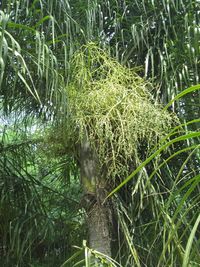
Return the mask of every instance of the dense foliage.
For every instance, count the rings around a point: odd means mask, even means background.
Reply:
[[[199,22],[200,2],[196,0],[170,1],[105,0],[77,1],[27,0],[12,1],[0,0],[0,106],[1,110],[0,149],[0,265],[7,267],[14,266],[30,266],[34,267],[61,266],[184,266],[199,266],[200,259],[199,204],[200,191],[199,116],[200,86],[192,86],[199,83],[199,48],[199,39],[200,31]],[[86,131],[101,157],[103,168],[109,177],[115,178],[110,188],[111,192],[105,202],[112,203],[112,245],[113,259],[104,256],[100,253],[90,249],[86,243],[88,226],[83,205],[84,200],[79,177],[78,145]],[[160,104],[159,97],[164,104],[170,104],[165,108]],[[102,162],[108,163],[106,169]],[[177,114],[179,121],[172,112]]]
[[[69,123],[70,127],[67,130],[66,137],[72,130],[71,139],[71,143],[75,138],[75,143],[83,138],[85,134],[88,135],[90,142],[99,156],[100,164],[104,169],[106,164],[108,167],[106,176],[114,179],[116,175],[125,177],[130,169],[129,163],[136,164],[139,159],[139,147],[142,142],[146,142],[149,148],[156,144],[157,140],[165,135],[169,130],[173,122],[173,117],[166,111],[164,111],[159,103],[154,101],[150,91],[151,85],[146,82],[132,69],[124,67],[117,62],[111,59],[103,50],[98,49],[94,44],[90,43],[76,53],[72,61],[73,70],[72,71],[72,81],[67,89],[68,91],[68,103]]]

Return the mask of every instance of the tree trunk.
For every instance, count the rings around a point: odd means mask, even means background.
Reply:
[[[102,203],[106,196],[105,192],[105,184],[102,177],[100,177],[100,169],[97,157],[86,138],[81,144],[80,157],[80,162],[81,180],[83,188],[84,194],[84,207],[86,211],[87,215],[87,219],[89,239],[89,247],[111,257],[111,247],[110,230],[110,226],[109,219],[110,209],[108,205],[103,205]]]
[[[108,256],[111,256],[111,249],[110,228],[108,214],[108,209],[103,206],[96,203],[89,212],[88,216],[89,238],[89,244],[91,248],[96,250]]]

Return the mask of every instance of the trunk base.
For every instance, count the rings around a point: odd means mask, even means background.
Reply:
[[[111,242],[109,224],[109,213],[108,208],[103,206],[96,203],[88,213],[88,218],[89,238],[89,247],[111,257]]]

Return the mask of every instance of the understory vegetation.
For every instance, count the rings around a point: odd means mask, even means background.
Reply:
[[[200,87],[199,83],[200,71],[200,29],[199,22],[200,2],[187,0],[181,1],[94,0],[88,1],[15,0],[11,1],[1,0],[0,5],[0,223],[0,266],[7,267],[169,267],[200,267],[200,130]]]

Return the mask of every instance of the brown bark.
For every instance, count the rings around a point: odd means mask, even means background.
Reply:
[[[111,256],[110,228],[109,223],[108,212],[108,208],[105,207],[101,205],[100,206],[96,203],[97,204],[93,206],[88,215],[89,244],[91,248],[96,250],[108,256]]]
[[[89,247],[111,257],[111,246],[109,218],[110,211],[109,206],[103,205],[102,203],[105,197],[105,184],[100,174],[100,169],[98,165],[98,159],[94,152],[89,143],[86,139],[81,146],[80,156],[81,180],[85,197],[85,208],[87,215],[87,219],[89,239]]]

